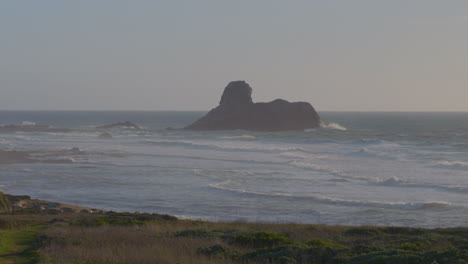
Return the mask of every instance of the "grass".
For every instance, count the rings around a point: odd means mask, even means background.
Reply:
[[[36,250],[36,244],[38,240],[38,233],[37,228],[29,227],[23,227],[23,228],[8,230],[0,230],[0,263],[38,263],[39,256]]]
[[[287,264],[310,263],[394,263],[398,264],[407,263],[442,263],[459,264],[468,263],[468,228],[428,229],[400,227],[376,227],[372,226],[354,227],[290,224],[250,223],[236,222],[230,223],[189,220],[182,220],[167,215],[111,212],[103,213],[66,213],[15,212],[0,214],[0,263],[34,263],[51,264],[66,263],[75,264],[160,263],[164,264],[229,263],[249,264],[254,263],[280,263]]]
[[[11,210],[11,204],[9,200],[5,194],[1,192],[0,193],[0,213],[5,212],[10,212]]]

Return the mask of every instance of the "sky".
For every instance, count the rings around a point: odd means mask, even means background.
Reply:
[[[91,0],[69,1],[58,0],[24,1],[8,0],[0,3],[0,110],[209,110],[217,105],[224,87],[232,80],[245,80],[253,89],[254,102],[269,101],[280,98],[292,101],[308,101],[319,111],[468,111],[468,1],[464,0],[366,0],[321,0],[239,0],[235,1],[213,0],[150,0]]]

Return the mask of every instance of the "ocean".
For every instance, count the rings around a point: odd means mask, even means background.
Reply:
[[[69,164],[44,162],[8,164],[0,164],[0,190],[13,194],[24,194],[37,198],[110,210],[168,214],[183,218],[192,218],[219,221],[237,221],[287,223],[305,223],[335,225],[374,225],[424,227],[468,227],[468,113],[340,112],[320,112],[321,118],[329,124],[324,127],[297,132],[200,131],[166,130],[167,127],[183,127],[203,116],[206,112],[138,112],[126,111],[98,112],[86,111],[80,112],[0,111],[0,124],[45,124],[60,128],[72,128],[71,132],[0,133],[0,150],[26,151],[36,156],[70,160]],[[113,139],[99,139],[96,126],[127,120],[142,126],[143,130],[127,129],[110,129]]]

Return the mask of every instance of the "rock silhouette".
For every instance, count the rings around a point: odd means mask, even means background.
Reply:
[[[192,124],[184,128],[190,130],[241,130],[264,131],[278,131],[301,130],[317,127],[321,124],[319,115],[315,110],[312,105],[306,102],[297,102],[291,103],[285,100],[278,99],[268,103],[253,103],[252,98],[252,88],[244,81],[233,81],[228,84],[223,93],[219,105],[210,111],[204,116]]]

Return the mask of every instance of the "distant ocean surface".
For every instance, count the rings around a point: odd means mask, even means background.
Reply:
[[[325,127],[297,132],[274,132],[226,131],[210,132],[165,130],[166,127],[184,127],[202,116],[205,112],[60,112],[0,111],[0,124],[45,124],[60,128],[78,129],[67,133],[28,133],[0,134],[0,150],[22,150],[40,153],[62,153],[60,158],[73,160],[68,164],[53,164],[43,163],[0,165],[0,190],[13,194],[25,194],[37,198],[112,210],[150,212],[220,221],[239,221],[284,222],[349,225],[379,225],[425,227],[443,227],[468,226],[468,113],[399,113],[320,112],[322,119],[330,124]],[[99,133],[92,127],[127,120],[142,126],[144,130],[122,129],[110,129],[113,139],[98,139]],[[67,151],[77,147],[81,151]]]

